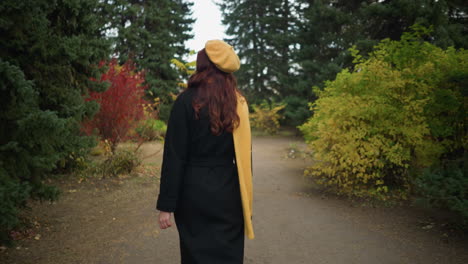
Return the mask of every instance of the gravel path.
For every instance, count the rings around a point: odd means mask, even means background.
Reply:
[[[246,239],[245,264],[271,264],[342,264],[357,263],[361,264],[444,263],[468,264],[468,242],[461,239],[453,238],[436,223],[433,228],[422,228],[432,221],[425,212],[406,206],[389,208],[365,206],[322,193],[307,180],[302,177],[302,171],[310,162],[299,157],[291,158],[287,156],[289,147],[305,148],[299,139],[288,137],[255,137],[253,149],[254,161],[254,224],[256,239],[251,241]],[[154,208],[157,194],[157,177],[141,175],[136,177],[78,184],[65,182],[62,187],[68,190],[59,202],[52,204],[37,204],[32,207],[39,223],[36,231],[42,235],[38,241],[33,238],[20,241],[20,248],[3,250],[0,254],[3,263],[130,263],[141,264],[150,263],[173,264],[180,263],[177,232],[175,228],[160,231],[157,226],[157,214]],[[160,146],[155,144],[145,146],[144,151],[149,153]],[[153,158],[152,163],[159,166],[160,158]]]

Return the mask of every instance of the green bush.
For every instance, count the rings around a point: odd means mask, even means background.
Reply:
[[[264,101],[260,104],[252,104],[251,106],[254,112],[250,114],[250,120],[252,128],[261,130],[271,134],[276,134],[280,126],[280,120],[284,118],[284,116],[278,112],[282,111],[286,107],[286,103],[273,103],[269,104],[268,102]]]
[[[441,166],[431,167],[433,168],[425,168],[423,172],[415,181],[415,186],[421,197],[416,199],[416,203],[422,204],[428,207],[447,209],[456,213],[459,218],[459,222],[464,228],[468,228],[468,175],[463,167],[463,161],[457,162],[447,162]]]
[[[318,182],[342,194],[376,198],[384,200],[391,198],[406,198],[411,190],[409,169],[427,167],[437,163],[445,157],[461,155],[466,144],[466,111],[465,107],[468,70],[468,51],[451,49],[443,50],[421,39],[427,33],[427,29],[415,27],[415,32],[404,34],[400,41],[384,40],[377,46],[368,59],[364,59],[353,49],[356,64],[353,71],[344,70],[338,74],[335,80],[327,82],[324,90],[313,90],[320,98],[311,105],[314,114],[306,123],[299,127],[311,147],[316,162],[304,172],[314,177]]]
[[[128,150],[117,150],[114,154],[109,155],[107,159],[102,162],[103,163],[96,167],[96,172],[102,175],[102,177],[113,176],[117,176],[123,174],[129,174],[137,167],[141,164],[141,160],[134,151]]]
[[[150,119],[143,120],[137,128],[135,129],[139,136],[147,140],[159,140],[164,138],[167,129],[167,125],[161,120],[154,119],[148,118]]]

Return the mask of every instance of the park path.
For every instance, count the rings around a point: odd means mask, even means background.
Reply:
[[[429,264],[433,263],[448,264],[468,264],[468,245],[465,241],[447,238],[438,228],[426,229],[422,228],[429,219],[420,211],[406,207],[382,208],[364,206],[323,193],[302,176],[302,171],[311,161],[302,159],[299,154],[296,158],[287,157],[289,147],[300,149],[306,148],[298,138],[278,137],[255,137],[253,141],[254,185],[254,225],[256,236],[255,240],[246,239],[245,264],[349,264],[353,263],[366,264]],[[157,192],[156,177],[126,183],[117,190],[97,195],[86,201],[88,188],[76,191],[86,194],[78,197],[74,192],[62,199],[53,209],[39,208],[37,212],[47,212],[51,226],[49,233],[43,234],[40,243],[33,240],[25,244],[21,250],[13,250],[6,257],[6,263],[98,263],[173,264],[180,263],[177,232],[175,228],[160,231],[157,226],[157,214],[154,208]]]
[[[312,161],[299,158],[293,159],[285,158],[286,149],[292,144],[301,148],[305,147],[302,142],[287,138],[256,138],[254,146],[254,183],[255,189],[254,216],[257,239],[246,244],[247,263],[263,263],[352,264],[382,264],[425,263],[456,264],[468,263],[468,244],[459,243],[455,245],[443,240],[443,236],[435,230],[427,231],[421,227],[421,222],[429,222],[424,213],[410,208],[376,208],[361,205],[321,193],[310,181],[302,176],[303,169]]]

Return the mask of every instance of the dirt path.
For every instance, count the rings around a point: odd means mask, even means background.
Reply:
[[[302,178],[302,170],[310,161],[287,158],[287,149],[292,144],[302,149],[305,145],[296,139],[286,137],[255,137],[253,146],[255,199],[254,204],[254,222],[256,240],[246,240],[246,263],[299,264],[324,264],[357,263],[361,264],[420,263],[452,263],[457,264],[468,263],[468,242],[444,234],[444,230],[436,226],[430,229],[421,228],[431,221],[420,211],[408,207],[378,208],[360,205],[321,193],[306,179]],[[158,170],[142,172],[137,176],[121,179],[109,179],[101,181],[89,181],[79,184],[67,178],[61,184],[66,192],[61,200],[53,204],[34,204],[32,214],[37,215],[37,233],[41,235],[39,241],[32,238],[21,241],[19,249],[8,249],[0,252],[2,263],[150,263],[173,264],[179,263],[177,229],[160,231],[157,226],[155,206],[158,182]],[[155,144],[144,147],[147,154],[161,146]],[[161,159],[157,157],[150,160],[149,164],[159,165]]]

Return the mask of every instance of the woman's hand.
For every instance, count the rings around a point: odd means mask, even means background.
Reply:
[[[171,212],[168,212],[160,211],[159,216],[159,224],[161,229],[165,229],[170,227],[172,226],[171,219]]]

